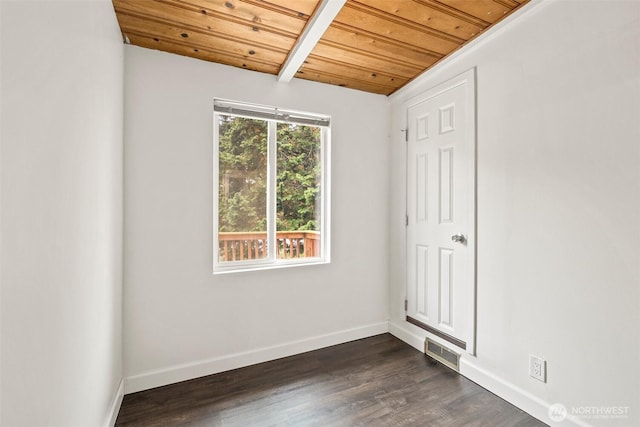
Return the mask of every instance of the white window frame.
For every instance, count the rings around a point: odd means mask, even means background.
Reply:
[[[213,127],[213,274],[219,274],[309,265],[330,264],[330,143],[331,138],[330,116],[233,101],[215,98],[214,102]],[[219,115],[234,116],[268,121],[267,176],[267,240],[268,256],[262,259],[252,260],[219,262],[219,241],[218,237],[219,209]],[[320,164],[321,168],[320,219],[320,256],[284,259],[276,259],[276,192],[277,160],[276,131],[277,123],[294,123],[321,128]]]

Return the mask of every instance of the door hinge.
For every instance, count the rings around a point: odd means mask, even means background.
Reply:
[[[408,142],[408,128],[406,129],[401,129],[401,133],[402,131],[405,135],[405,142]]]
[[[408,310],[408,301],[406,298],[404,301],[404,309],[406,313]]]
[[[409,224],[409,219],[408,215],[409,214],[405,215],[405,226],[408,226]]]

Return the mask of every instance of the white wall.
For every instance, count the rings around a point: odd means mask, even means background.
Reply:
[[[470,68],[477,67],[478,178],[477,357],[464,356],[463,373],[549,422],[546,404],[563,403],[571,413],[573,407],[629,406],[628,418],[618,420],[577,418],[576,422],[612,426],[640,425],[640,351],[638,327],[640,320],[640,2],[599,1],[578,2],[561,1],[539,4],[495,33],[424,76],[391,98],[393,114],[391,135],[398,141],[406,121],[401,105],[408,98]],[[391,145],[391,200],[390,310],[392,331],[417,345],[425,334],[403,320],[404,278],[404,146],[399,142]],[[528,354],[536,354],[548,360],[548,381],[546,385],[528,377]]]
[[[128,392],[205,374],[386,331],[388,315],[387,231],[388,169],[387,165],[389,109],[386,97],[304,81],[278,85],[273,76],[130,46],[125,49],[125,307],[125,362]],[[212,105],[214,96],[332,115],[332,263],[324,265],[212,276]]]
[[[2,92],[1,224],[1,368],[2,410],[0,424],[4,426],[102,426],[110,423],[122,375],[121,352],[122,208],[123,46],[111,2],[1,1],[1,23]]]

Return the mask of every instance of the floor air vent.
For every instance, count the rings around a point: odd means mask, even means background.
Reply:
[[[429,356],[440,362],[445,365],[455,370],[455,371],[459,371],[459,366],[460,354],[457,353],[427,338],[425,342],[425,353]]]

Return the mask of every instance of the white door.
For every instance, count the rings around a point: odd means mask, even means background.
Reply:
[[[407,321],[473,354],[475,350],[474,332],[475,328],[475,70],[471,70],[413,99],[407,106],[407,280]]]

